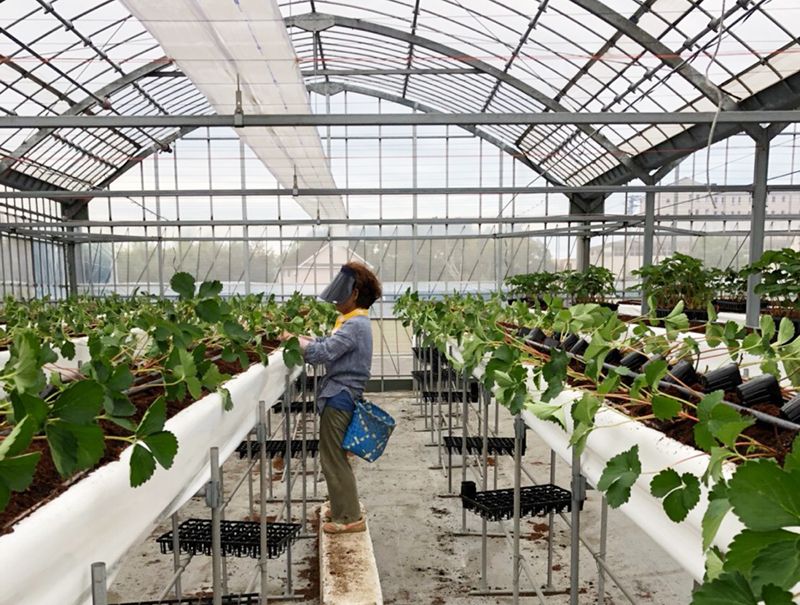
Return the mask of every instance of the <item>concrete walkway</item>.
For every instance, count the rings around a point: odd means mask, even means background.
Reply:
[[[475,597],[468,593],[478,588],[480,572],[480,537],[453,537],[461,527],[461,500],[442,497],[448,488],[444,472],[430,468],[438,463],[437,447],[425,447],[431,441],[428,433],[414,431],[424,427],[411,393],[370,394],[370,398],[394,415],[399,424],[383,457],[373,465],[358,459],[355,464],[361,499],[366,507],[385,603],[399,605],[480,605],[512,603],[510,597]],[[608,562],[637,603],[679,605],[690,602],[691,579],[670,558],[619,512],[611,510],[609,516]],[[149,541],[130,556],[112,589],[124,601],[155,596],[171,575],[172,555],[160,555],[156,545]],[[301,540],[295,548],[294,588],[303,593],[305,603],[318,603],[318,577],[315,540]],[[569,528],[557,517],[555,527],[556,548],[553,576],[555,594],[546,598],[546,604],[560,605],[569,603]],[[546,582],[546,519],[523,519],[523,552],[541,586]],[[503,538],[489,539],[489,588],[511,589],[511,552]],[[523,460],[539,482],[547,482],[549,451],[529,432],[527,454]],[[585,549],[581,549],[581,604],[597,603],[597,567]],[[199,558],[191,563],[184,585],[187,595],[206,591],[210,584],[210,559]],[[585,538],[596,548],[599,540],[599,494],[590,490],[582,520]],[[230,559],[230,592],[242,592],[250,579],[254,561]],[[280,593],[283,589],[283,558],[271,563],[271,593]],[[500,457],[498,487],[511,487],[512,458]],[[247,493],[245,488],[234,502],[229,519],[244,519],[247,513]],[[622,594],[607,580],[607,605],[628,603]],[[208,515],[200,499],[189,504],[181,517]],[[513,436],[510,414],[501,409],[501,436]],[[232,459],[224,467],[229,477],[238,477],[242,462]],[[559,464],[557,484],[569,487],[568,466]],[[467,518],[469,530],[480,531],[480,519],[470,513]],[[458,492],[461,472],[457,468],[453,486]],[[489,532],[500,532],[498,524],[489,524]],[[523,590],[532,588],[523,574]],[[523,603],[537,603],[536,598],[524,598]],[[270,511],[277,512],[278,505],[270,505]],[[322,482],[319,494],[326,493]]]

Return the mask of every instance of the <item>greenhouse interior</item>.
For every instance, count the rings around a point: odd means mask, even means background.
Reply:
[[[0,570],[0,605],[258,605],[299,602],[324,605],[595,604],[783,605],[800,602],[800,86],[800,3],[787,0],[0,0]]]

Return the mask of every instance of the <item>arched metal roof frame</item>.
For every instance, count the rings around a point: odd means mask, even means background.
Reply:
[[[718,27],[708,12],[692,3],[692,8],[670,23],[656,11],[649,13],[666,22],[672,29],[694,9],[701,11],[709,18],[709,23],[693,35],[688,37],[679,50],[672,50],[637,24],[637,20],[654,4],[653,0],[636,0],[639,5],[632,17],[610,12],[607,5],[597,0],[571,0],[573,4],[591,12],[615,27],[617,31],[603,48],[610,49],[623,34],[641,44],[645,51],[659,58],[664,65],[688,81],[706,98],[715,103],[719,100],[718,93],[725,85],[716,86],[693,68],[687,69],[688,61],[679,57],[682,52],[697,44],[694,56],[705,51],[713,42],[713,37],[700,46],[697,42]],[[592,178],[585,184],[621,184],[635,178],[640,178],[655,170],[654,179],[662,176],[676,160],[690,153],[687,149],[705,147],[708,134],[708,126],[702,125],[688,128],[679,134],[658,142],[658,137],[652,139],[653,145],[644,151],[636,154],[628,154],[627,166],[617,165],[607,170],[583,166],[583,170],[592,173]],[[800,83],[795,75],[757,92],[739,104],[727,94],[724,108],[757,109],[795,108],[800,104]],[[471,66],[457,70],[443,63],[437,75],[458,81],[457,77],[479,74],[494,76],[498,73],[507,74],[514,56],[525,55],[522,47],[549,3],[541,1],[536,13],[528,22],[528,27],[520,34],[515,47],[495,36],[493,40],[514,50],[503,69],[492,66],[492,73],[488,73],[477,67]],[[75,27],[73,21],[83,15],[88,14],[100,7],[113,3],[113,0],[107,0],[86,10],[72,20],[66,19],[43,0],[36,0],[40,7],[26,16],[41,10],[54,15],[65,29],[75,34],[81,43],[94,49],[98,56],[112,65],[111,69],[115,68],[124,73],[102,49],[95,46],[92,40]],[[409,51],[405,66],[406,74],[394,73],[402,77],[402,97],[410,93],[410,84],[414,69],[414,58],[419,49],[416,43],[421,37],[417,19],[420,13],[421,0],[414,0],[413,15],[409,32],[400,32],[411,36],[404,39]],[[76,90],[83,90],[88,96],[99,93],[88,88],[84,82],[74,81],[73,90],[65,92],[38,77],[34,70],[27,70],[4,58],[4,63],[63,102],[73,101],[70,95]],[[139,151],[130,155],[117,171],[112,171],[99,182],[106,186],[132,165],[136,165],[144,157],[164,144],[164,133],[159,137],[150,132],[141,132],[153,145],[147,146],[132,138],[130,142],[137,142]],[[754,10],[761,10],[761,2],[753,5],[737,2],[727,10],[726,20],[746,20]],[[33,174],[20,174],[17,183],[26,183],[20,188],[29,189],[58,188]],[[329,66],[326,60],[320,31],[316,31],[313,36],[323,73],[318,76],[330,81]],[[506,82],[505,78],[496,77],[484,107],[488,107],[496,102],[498,108],[507,101],[503,100],[494,101],[497,93]],[[743,130],[731,125],[722,125],[717,128],[714,140],[720,140]],[[574,78],[557,94],[549,99],[558,103],[562,98],[566,99],[571,88],[582,85]],[[136,78],[128,90],[132,94],[139,93],[147,99],[148,92],[139,86],[140,81]],[[484,132],[483,134],[500,142],[508,149],[514,145],[504,139],[514,140],[507,136],[500,137]],[[742,74],[758,66],[753,66],[738,74],[728,69],[724,63],[718,64],[734,79],[741,78]],[[100,186],[97,181],[92,181],[93,172],[86,168],[79,175],[82,179]],[[587,65],[577,73],[585,76],[588,71],[588,66],[601,60],[600,56],[591,56]],[[358,83],[350,83],[348,74],[338,74],[335,81],[358,87]],[[631,91],[636,90],[636,83],[621,72],[614,77],[626,80]],[[196,100],[191,110],[201,112],[209,110]],[[561,141],[564,147],[574,144],[574,134]],[[652,77],[658,68],[654,68],[640,78],[643,82]],[[60,143],[66,146],[73,145],[85,150],[73,140],[64,139]],[[168,140],[174,140],[182,135],[179,130],[168,134]],[[191,92],[186,89],[177,92],[178,97],[191,97]],[[338,6],[364,9],[345,2],[337,2]],[[644,130],[638,135],[650,142],[648,131]],[[96,138],[97,131],[88,131],[83,136]],[[122,19],[105,26],[106,30],[126,20]],[[630,107],[636,102],[636,98],[629,98],[624,101]],[[410,6],[398,0],[387,0],[401,6]],[[771,63],[765,62],[766,67],[780,74]],[[391,89],[380,90],[381,94],[392,95]],[[51,138],[58,140],[59,132],[49,134]],[[459,5],[461,3],[444,0],[444,4]],[[87,145],[85,152],[90,155],[95,152]],[[501,133],[511,135],[512,128],[508,128]],[[748,48],[747,43],[739,37],[739,43]],[[690,110],[695,102],[689,102],[685,108]],[[519,146],[523,143],[523,137],[515,140]],[[526,157],[527,162],[534,164],[540,163]],[[778,47],[773,54],[777,56],[782,50]],[[514,10],[500,2],[493,3]],[[729,31],[729,35],[736,37],[736,33]],[[500,21],[494,20],[495,24],[502,26]],[[291,5],[304,3],[291,1]],[[385,17],[395,17],[385,12]],[[661,86],[671,86],[668,81]],[[792,35],[784,27],[783,32]],[[739,83],[746,89],[747,83]],[[310,13],[319,17],[321,13]],[[788,42],[782,49],[789,48]],[[612,147],[619,147],[609,141]],[[660,130],[656,125],[651,129]],[[783,26],[773,20],[778,27]],[[465,82],[461,81],[459,85],[464,86]],[[94,153],[101,160],[101,155]]]
[[[320,19],[324,25],[349,28],[403,41],[418,48],[424,48],[475,68],[481,73],[494,77],[497,81],[517,90],[550,111],[569,111],[563,105],[532,86],[501,70],[479,59],[465,55],[456,49],[423,37],[378,24],[336,15],[323,15],[319,13],[306,13],[308,14],[284,18],[288,27],[296,27],[313,33],[317,23]],[[593,140],[639,177],[646,177],[642,170],[635,165],[629,156],[591,126],[581,125],[577,127],[589,138]]]
[[[343,92],[348,92],[383,100],[426,113],[441,113],[436,109],[425,104],[410,100],[404,97],[378,90],[334,80],[324,82],[313,82],[306,85],[308,90],[322,95],[331,96]],[[532,170],[547,180],[551,180],[553,177],[544,172],[541,167],[514,148],[479,128],[465,125],[462,129],[491,144]],[[554,184],[561,184],[556,181]]]
[[[144,28],[115,0],[102,0],[87,7],[69,3],[67,10],[77,11],[68,17],[60,12],[58,2],[35,1],[35,7],[21,15],[13,14],[0,32],[16,49],[0,59],[0,93],[8,92],[2,111],[13,116],[22,104],[27,114],[32,106],[42,115],[174,113],[211,113],[207,101],[182,73],[165,71],[170,62]],[[43,129],[36,131],[11,131],[11,137],[0,140],[0,183],[15,188],[39,191],[105,187],[151,150],[164,148],[185,132],[172,128],[116,128],[107,130]],[[53,51],[48,53],[48,44],[55,44]],[[30,67],[20,61],[33,63]]]

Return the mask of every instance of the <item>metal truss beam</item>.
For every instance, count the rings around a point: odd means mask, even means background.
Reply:
[[[114,190],[73,190],[29,191],[25,190],[0,192],[0,199],[42,197],[53,199],[75,199],[141,197],[162,197],[257,196],[275,196],[296,197],[346,195],[355,196],[462,195],[500,194],[504,195],[523,194],[570,194],[588,197],[615,192],[642,193],[653,191],[660,193],[701,193],[706,194],[710,191],[720,193],[750,193],[753,189],[753,185],[712,185],[707,187],[703,185],[641,185],[619,186],[610,185],[606,186],[518,186],[442,187],[364,188],[314,188],[300,189],[268,188],[164,189]],[[800,185],[769,185],[769,191],[800,191]]]
[[[315,126],[375,126],[510,125],[533,124],[550,125],[592,125],[615,124],[632,125],[678,124],[683,125],[710,124],[715,120],[715,112],[540,112],[536,113],[484,113],[389,114],[305,114],[185,115],[32,116],[0,116],[0,128],[16,129],[25,128],[152,128],[187,127],[278,127]],[[800,110],[762,110],[756,109],[751,111],[723,111],[717,121],[718,125],[738,125],[736,132],[741,132],[743,125],[779,122],[794,123],[800,122]]]
[[[800,105],[800,71],[739,103],[740,111],[722,111],[712,139],[712,144],[742,133],[745,123],[781,123],[780,114],[797,114],[797,109]],[[649,171],[654,171],[653,178],[656,182],[665,177],[682,159],[707,146],[711,122],[691,122],[694,126],[636,156],[638,162]],[[623,184],[633,179],[632,175],[621,167],[616,167],[586,184],[591,185]],[[759,115],[777,119],[753,120],[727,120],[731,115],[749,115],[754,116]]]
[[[61,116],[77,116],[98,105],[104,97],[109,96],[123,89],[143,77],[148,76],[173,63],[170,59],[162,58],[140,67],[110,83],[68,108]],[[0,175],[17,162],[25,158],[28,153],[52,134],[56,128],[44,127],[29,137],[11,153],[9,157],[0,163]]]
[[[377,98],[404,106],[426,113],[442,113],[438,110],[428,105],[407,98],[382,91],[361,86],[333,80],[329,82],[315,82],[307,85],[307,90],[324,95],[331,95],[346,91],[349,92]],[[461,125],[462,129],[486,141],[514,158],[553,184],[562,185],[562,180],[550,174],[540,166],[529,159],[521,150],[510,145],[472,125]]]
[[[327,28],[336,26],[365,32],[405,42],[412,47],[421,47],[467,65],[495,78],[498,83],[502,83],[519,91],[552,112],[563,112],[567,109],[557,101],[530,85],[504,71],[469,54],[419,35],[363,20],[315,12],[302,15],[286,17],[284,21],[288,27],[293,27],[318,32],[320,27]],[[647,176],[630,156],[593,128],[591,123],[576,124],[582,132],[611,154],[621,163],[638,176]]]
[[[304,70],[300,72],[303,77],[340,77],[363,76],[413,75],[472,75],[481,73],[476,68],[410,68],[404,69],[397,68],[393,69],[332,69]]]
[[[736,102],[727,94],[682,58],[679,53],[670,48],[629,19],[610,8],[608,4],[599,0],[571,0],[578,6],[609,24],[641,46],[664,64],[674,70],[704,96],[717,104],[721,104],[723,110],[733,110],[738,107]]]

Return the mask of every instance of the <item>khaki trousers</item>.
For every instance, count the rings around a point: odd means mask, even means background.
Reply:
[[[337,523],[351,523],[361,518],[361,511],[358,497],[356,481],[353,471],[347,458],[346,450],[342,449],[342,442],[353,414],[326,406],[321,414],[319,451],[322,471],[326,481],[331,508],[331,519]]]

